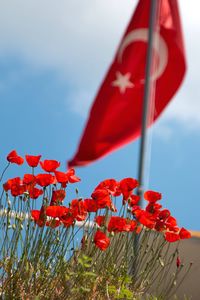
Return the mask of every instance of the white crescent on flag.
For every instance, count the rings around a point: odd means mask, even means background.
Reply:
[[[157,32],[154,33],[153,47],[157,54],[159,58],[159,63],[156,70],[155,70],[153,75],[152,76],[152,80],[156,80],[161,76],[165,69],[167,65],[168,61],[168,50],[167,45],[163,37]],[[126,35],[123,40],[120,46],[118,53],[118,63],[122,63],[123,54],[125,49],[132,43],[134,42],[141,41],[147,43],[148,41],[148,29],[146,28],[139,28],[141,29],[137,29],[133,30]],[[142,80],[143,82],[144,84],[144,80]]]

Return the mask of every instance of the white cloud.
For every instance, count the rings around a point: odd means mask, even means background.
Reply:
[[[108,67],[123,32],[135,6],[136,1],[128,0],[108,0],[88,0],[61,0],[57,1],[51,0],[20,0],[16,1],[6,0],[2,0],[0,4],[0,58],[11,55],[23,60],[32,68],[48,68],[56,70],[60,76],[66,77],[69,83],[73,86],[80,87],[70,96],[74,96],[72,102],[69,95],[68,101],[75,112],[81,114],[87,111],[105,72]],[[193,130],[200,127],[200,97],[198,77],[199,77],[200,61],[199,57],[200,49],[200,42],[198,33],[200,25],[199,13],[200,3],[194,0],[191,0],[188,5],[188,1],[179,1],[182,14],[182,19],[185,35],[188,64],[188,71],[186,79],[180,91],[164,113],[159,124],[164,127],[169,126],[172,120],[185,125],[185,127]],[[79,109],[84,104],[85,109]]]
[[[57,1],[51,0],[17,0],[19,1],[4,0],[0,5],[0,55],[12,54],[22,58],[28,63],[35,67],[45,67],[54,68],[61,72],[66,73],[74,82],[74,77],[80,81],[88,81],[103,70],[102,65],[107,65],[112,55],[120,36],[123,31],[131,13],[131,7],[133,5],[131,0],[122,1],[110,0],[108,5],[107,0],[66,0],[61,0]]]

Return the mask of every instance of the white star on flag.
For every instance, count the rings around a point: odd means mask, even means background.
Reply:
[[[131,73],[128,73],[124,74],[124,75],[119,72],[116,72],[116,80],[112,82],[112,86],[119,87],[120,93],[124,94],[127,88],[133,88],[134,86],[134,84],[130,81]]]

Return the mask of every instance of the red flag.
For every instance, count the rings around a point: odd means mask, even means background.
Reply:
[[[140,0],[133,16],[123,37],[113,62],[99,90],[90,112],[89,118],[77,152],[74,158],[69,162],[69,166],[78,166],[85,165],[103,156],[138,137],[141,133],[143,93],[144,94],[146,54],[148,39],[149,13],[150,11],[150,0]],[[177,2],[176,0],[166,0],[160,1],[159,14],[157,20],[157,29],[154,34],[155,35],[153,47],[154,58],[156,65],[151,75],[155,85],[155,95],[154,114],[151,123],[155,121],[171,99],[177,90],[183,79],[186,68],[183,41]]]

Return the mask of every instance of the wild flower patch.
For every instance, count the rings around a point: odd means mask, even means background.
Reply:
[[[2,182],[5,171],[13,164],[21,165],[26,163],[28,170],[22,177],[17,176],[4,181],[1,196],[1,209],[0,213],[1,241],[0,276],[1,284],[0,291],[2,299],[146,299],[170,299],[190,268],[190,264],[184,267],[180,258],[178,247],[180,241],[191,237],[190,232],[184,228],[180,228],[168,209],[163,208],[161,204],[162,194],[156,191],[146,191],[143,196],[146,202],[146,208],[140,207],[140,198],[136,193],[139,183],[135,178],[125,178],[119,181],[113,179],[107,179],[99,183],[88,198],[83,198],[78,195],[75,199],[67,199],[67,190],[69,184],[77,184],[81,180],[76,174],[74,169],[60,171],[60,162],[53,160],[42,160],[40,155],[26,155],[25,160],[14,150],[7,155],[8,164],[0,177]]]

